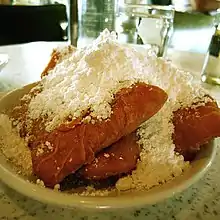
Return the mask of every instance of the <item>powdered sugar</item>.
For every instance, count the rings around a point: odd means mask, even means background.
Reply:
[[[140,127],[137,132],[140,138],[139,143],[142,148],[140,159],[137,165],[137,169],[132,172],[132,175],[119,179],[116,185],[118,190],[126,190],[134,188],[139,189],[147,189],[164,182],[168,181],[181,174],[183,170],[189,167],[189,163],[184,161],[183,156],[176,154],[174,150],[175,147],[172,140],[172,136],[174,129],[172,122],[173,112],[182,107],[192,106],[193,103],[210,101],[210,99],[204,96],[208,93],[201,86],[194,82],[191,74],[185,71],[179,70],[168,61],[141,53],[128,46],[119,45],[116,41],[114,35],[106,31],[91,45],[79,50],[75,51],[74,55],[65,60],[56,66],[49,76],[43,79],[44,91],[35,98],[30,107],[31,118],[38,117],[42,114],[48,114],[50,108],[53,119],[47,128],[51,129],[62,121],[62,117],[70,115],[74,117],[78,117],[82,111],[89,108],[92,111],[91,116],[106,119],[111,113],[111,108],[110,104],[116,92],[121,88],[129,86],[136,81],[140,81],[159,86],[167,92],[168,96],[168,101],[159,112]],[[41,102],[46,103],[42,107]]]
[[[32,164],[31,153],[27,145],[26,141],[21,138],[20,138],[18,130],[12,128],[12,123],[8,116],[4,114],[0,114],[0,149],[7,159],[9,159],[16,167],[20,169],[21,173],[24,175],[30,176],[32,173]]]
[[[168,93],[168,100],[158,113],[147,121],[138,129],[137,134],[140,136],[139,143],[142,148],[140,159],[137,164],[137,168],[132,173],[132,175],[119,179],[116,185],[118,190],[141,189],[149,189],[154,186],[164,183],[180,175],[186,169],[191,165],[187,162],[185,162],[183,156],[174,152],[175,146],[173,143],[172,136],[174,129],[172,121],[173,113],[175,111],[182,107],[190,107],[202,105],[211,100],[207,95],[207,91],[202,88],[198,83],[194,83],[192,75],[190,73],[177,69],[168,61],[161,59],[151,57],[146,65],[148,69],[147,73],[149,82],[162,88]]]
[[[174,152],[175,146],[173,143],[172,136],[174,129],[172,121],[173,113],[175,111],[182,107],[194,106],[194,103],[201,102],[196,105],[202,105],[211,100],[207,95],[207,91],[202,88],[198,83],[194,83],[192,75],[190,73],[177,69],[168,61],[161,59],[150,57],[146,65],[148,69],[147,73],[149,82],[162,88],[168,93],[168,100],[158,113],[147,121],[138,129],[137,134],[140,136],[139,143],[142,148],[140,159],[137,164],[137,168],[133,171],[131,175],[122,178],[117,182],[116,186],[118,190],[140,189],[141,190],[150,188],[168,181],[182,174],[182,172],[190,166],[189,162],[185,162],[183,156]]]
[[[118,190],[139,189],[147,189],[170,180],[176,176],[180,175],[189,166],[189,162],[184,162],[184,158],[173,151],[175,147],[172,140],[172,136],[174,129],[172,122],[173,112],[181,107],[185,107],[192,106],[193,103],[206,102],[211,99],[204,96],[208,93],[199,85],[194,82],[191,74],[177,69],[168,61],[144,54],[129,46],[121,45],[117,42],[115,33],[111,33],[106,30],[100,36],[93,44],[81,49],[72,51],[66,50],[60,50],[61,57],[52,71],[51,70],[33,90],[39,89],[41,92],[32,99],[29,106],[28,115],[31,120],[41,117],[47,117],[46,130],[51,131],[68,117],[75,118],[79,117],[83,112],[88,110],[92,113],[83,120],[94,124],[93,116],[99,119],[105,119],[109,117],[111,113],[111,103],[114,98],[114,94],[122,88],[131,86],[134,83],[139,81],[158,86],[166,91],[168,95],[168,100],[159,112],[140,127],[137,132],[140,138],[139,143],[142,149],[139,162],[138,160],[137,169],[133,171],[131,175],[122,178],[117,182],[116,186]],[[39,150],[39,156],[45,148],[52,152],[53,148],[48,141]],[[21,150],[27,153],[26,144],[22,142]],[[24,100],[28,99],[32,96],[25,96]],[[105,157],[109,157],[106,153]]]
[[[172,135],[174,131],[174,128],[171,120],[173,112],[173,107],[172,102],[168,102],[164,106],[157,114],[147,121],[138,129],[137,133],[140,137],[139,143],[142,148],[140,159],[137,164],[137,168],[132,173],[132,175],[119,179],[116,185],[117,189],[122,190],[126,190],[135,188],[138,189],[148,189],[152,187],[170,180],[179,175],[183,172],[183,170],[189,167],[189,163],[184,161],[183,156],[176,154],[174,150],[175,146],[172,140]]]
[[[173,99],[185,104],[192,104],[192,99],[198,96],[198,92],[202,91],[200,87],[197,90],[195,85],[192,85],[192,76],[188,73],[179,71],[169,63],[161,59],[146,56],[129,46],[119,44],[116,40],[116,35],[106,30],[92,44],[84,48],[75,50],[67,55],[65,50],[62,60],[57,63],[54,69],[50,71],[49,75],[44,77],[41,83],[43,91],[32,100],[29,107],[29,117],[33,119],[46,116],[48,118],[46,129],[50,131],[63,122],[63,120],[71,115],[74,119],[80,116],[84,112],[89,110],[92,117],[96,117],[101,119],[105,119],[109,117],[111,113],[111,104],[115,93],[124,87],[128,87],[138,81],[144,82],[159,86],[169,93],[169,98]]]
[[[69,57],[56,65],[56,67],[52,70],[48,76],[44,77],[42,81],[43,91],[32,100],[29,107],[29,114],[30,118],[35,119],[46,115],[48,118],[47,130],[51,130],[62,122],[67,117],[71,115],[73,119],[79,117],[83,111],[90,110],[91,116],[105,119],[109,117],[111,113],[111,103],[114,97],[114,94],[122,88],[127,87],[140,80],[146,81],[143,57],[132,48],[121,45],[116,42],[114,35],[104,32],[105,37],[101,36],[91,45],[83,49],[79,49]]]
[[[169,99],[175,101],[173,106],[176,110],[181,107],[191,106],[193,102],[194,103],[204,99],[204,97],[207,93],[207,91],[201,87],[201,85],[194,81],[191,73],[178,69],[169,61],[151,56],[145,59],[145,67],[146,71],[145,73],[149,83],[157,86],[161,88],[167,92]]]

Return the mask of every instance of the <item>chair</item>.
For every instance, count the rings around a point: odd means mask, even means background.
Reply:
[[[172,1],[170,0],[151,0],[152,4],[159,5],[171,5],[172,3]]]
[[[61,4],[54,5],[28,6],[0,5],[0,45],[5,45],[23,43],[37,41],[64,41],[68,40],[67,28],[68,24],[66,9],[66,6]]]

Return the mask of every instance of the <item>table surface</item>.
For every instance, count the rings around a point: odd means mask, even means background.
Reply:
[[[107,212],[96,212],[74,209],[70,210],[62,208],[52,207],[52,206],[39,203],[21,195],[0,182],[0,219],[35,220],[48,220],[49,218],[57,220],[64,220],[74,219],[78,220],[95,219],[105,220],[110,219],[120,220],[129,219],[171,220],[172,219],[184,220],[205,219],[220,219],[220,155],[218,152],[210,169],[202,179],[183,192],[173,197],[155,205],[149,205],[145,207],[132,210],[122,210]],[[40,74],[48,60],[51,50],[58,43],[54,42],[49,43],[45,42],[37,42],[21,45],[0,47],[0,53],[7,53],[9,56],[9,62],[0,72],[0,96],[4,95],[6,91],[36,81],[40,79]],[[187,70],[193,71],[196,80],[200,83],[200,73],[205,55],[201,54],[169,50],[168,57],[178,66]],[[205,85],[211,94],[220,102],[220,87],[209,86]]]

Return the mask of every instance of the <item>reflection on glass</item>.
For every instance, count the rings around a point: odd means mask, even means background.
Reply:
[[[115,4],[116,0],[82,0],[78,2],[79,24],[79,39],[78,46],[82,45],[85,41],[88,42],[93,39],[97,37],[101,31],[107,28],[110,30],[114,30],[115,20]]]
[[[67,28],[68,26],[68,22],[66,21],[61,21],[60,24],[61,30],[62,28],[63,36],[62,34],[63,40],[67,40],[68,38],[68,32]]]
[[[116,20],[116,31],[118,34],[119,41],[124,43],[141,44],[146,44],[150,45],[155,48],[158,56],[163,56],[166,50],[170,37],[172,33],[173,25],[174,14],[174,10],[172,6],[166,6],[144,5],[139,5],[123,4],[118,6],[118,10]]]

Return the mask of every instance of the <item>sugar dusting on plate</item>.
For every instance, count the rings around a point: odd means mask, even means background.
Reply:
[[[118,180],[115,187],[120,191],[132,189],[144,190],[166,182],[182,174],[182,172],[190,166],[189,162],[185,162],[183,157],[174,151],[175,147],[172,140],[172,136],[174,129],[172,122],[173,112],[181,107],[187,107],[200,101],[206,102],[211,100],[204,96],[208,93],[202,87],[194,82],[191,74],[180,70],[173,66],[172,63],[165,60],[144,54],[129,46],[122,45],[117,42],[115,34],[105,30],[92,44],[68,54],[63,50],[65,53],[55,67],[49,72],[48,76],[43,77],[40,85],[43,90],[36,96],[32,100],[29,106],[29,117],[31,120],[48,115],[47,128],[48,132],[52,130],[62,122],[64,118],[71,115],[74,118],[79,116],[81,112],[89,108],[92,116],[105,120],[111,113],[111,103],[114,98],[114,94],[122,88],[127,87],[139,81],[158,86],[166,91],[168,95],[168,100],[163,107],[157,114],[141,125],[137,131],[137,134],[140,138],[138,142],[142,149],[140,158],[137,164],[137,168],[129,175]],[[2,150],[6,157],[11,158],[13,151],[21,152],[14,155],[14,159],[21,168],[29,170],[31,166],[30,153],[25,142],[8,126],[3,123],[5,119],[1,114],[0,121],[0,129],[5,129],[7,134],[6,141],[3,135],[0,141]],[[21,143],[15,146],[11,138],[7,138],[10,135],[15,135],[14,140],[20,139]],[[100,192],[91,192],[91,190],[82,195],[100,195]],[[11,150],[5,151],[6,147],[2,147],[4,144]],[[25,160],[20,159],[22,154]]]
[[[31,153],[28,147],[27,143],[24,139],[20,138],[18,130],[14,128],[13,130],[12,125],[12,124],[8,116],[4,114],[0,114],[0,149],[7,159],[9,160],[20,169],[22,174],[26,176],[31,176],[32,174],[32,164]]]

